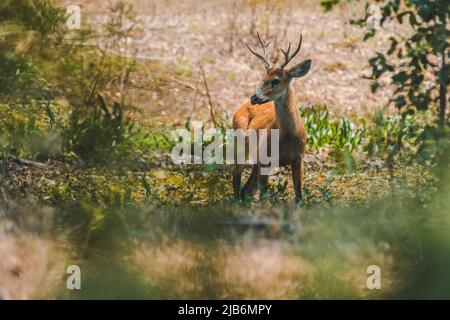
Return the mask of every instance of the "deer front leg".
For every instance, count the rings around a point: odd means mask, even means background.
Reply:
[[[241,180],[242,172],[244,167],[241,165],[235,165],[233,172],[233,183],[234,197],[236,201],[240,200],[241,184]]]
[[[304,173],[303,164],[303,157],[300,157],[300,158],[293,161],[291,165],[292,169],[292,176],[295,194],[295,200],[298,204],[302,199],[303,177],[303,171]]]
[[[259,166],[257,165],[253,165],[251,174],[247,182],[241,192],[241,199],[245,201],[246,196],[250,194],[250,195],[254,195],[257,190],[259,175]]]
[[[261,198],[266,195],[267,191],[267,187],[268,183],[269,175],[262,175],[260,171],[259,176],[259,178],[258,185],[260,189],[260,192]]]

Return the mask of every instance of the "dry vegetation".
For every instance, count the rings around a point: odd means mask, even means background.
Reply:
[[[199,69],[200,65],[204,66],[217,114],[229,118],[238,105],[250,96],[260,79],[263,71],[260,65],[248,51],[243,43],[255,41],[255,32],[258,30],[275,44],[274,55],[289,41],[294,41],[301,32],[305,39],[300,59],[308,57],[313,59],[313,69],[307,77],[297,84],[301,103],[305,107],[318,104],[325,104],[338,114],[356,112],[360,114],[386,106],[389,88],[385,80],[386,88],[373,95],[370,91],[370,82],[362,77],[369,74],[367,61],[374,52],[386,46],[389,32],[398,32],[395,28],[368,42],[360,41],[365,31],[348,23],[351,18],[359,18],[364,12],[363,4],[351,4],[331,13],[325,13],[316,1],[269,1],[233,0],[231,6],[229,1],[195,1],[133,1],[134,9],[142,16],[148,15],[147,24],[139,34],[139,39],[145,33],[145,41],[137,41],[133,53],[151,68],[138,71],[135,79],[137,90],[133,90],[133,102],[143,110],[145,115],[159,120],[161,124],[183,123],[186,116],[204,120],[210,113],[204,111],[209,108]],[[108,12],[108,7],[104,1],[69,1],[82,5],[84,16],[88,21]],[[158,91],[147,90],[150,83],[154,82],[154,74],[158,75],[158,70],[151,70],[156,61],[164,70],[160,77],[166,88]]]

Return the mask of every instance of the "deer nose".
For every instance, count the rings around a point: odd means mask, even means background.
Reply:
[[[250,99],[252,105],[257,104],[259,100],[259,98],[256,94],[254,95],[253,95]]]

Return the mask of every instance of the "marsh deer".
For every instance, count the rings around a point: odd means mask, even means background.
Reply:
[[[262,129],[267,130],[270,136],[270,129],[279,129],[279,166],[291,165],[293,183],[297,202],[302,199],[302,190],[304,170],[303,162],[306,144],[306,131],[298,110],[293,82],[294,78],[304,77],[310,70],[312,61],[308,59],[288,69],[288,64],[297,54],[300,50],[302,42],[301,34],[298,45],[294,52],[290,55],[291,43],[286,51],[281,49],[284,56],[284,62],[277,68],[268,57],[267,50],[270,43],[262,41],[258,33],[258,39],[263,51],[262,54],[258,53],[247,44],[248,49],[257,57],[262,60],[266,68],[266,73],[261,85],[253,96],[236,110],[233,117],[233,128],[245,131],[251,129],[258,130]],[[268,175],[261,175],[261,164],[259,160],[252,167],[252,172],[245,186],[241,189],[241,177],[245,165],[235,164],[233,175],[233,185],[235,200],[245,199],[247,195],[253,195],[259,187],[263,192],[267,187]]]

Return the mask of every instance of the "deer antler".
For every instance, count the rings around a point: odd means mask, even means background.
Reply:
[[[257,33],[258,39],[263,49],[263,55],[260,54],[256,52],[246,43],[247,46],[250,51],[256,56],[263,61],[267,69],[271,68],[273,65],[273,64],[267,54],[267,49],[270,44],[270,42],[267,42],[267,43],[261,40],[259,33]]]
[[[302,36],[300,33],[300,37],[298,46],[294,53],[291,56],[289,55],[291,47],[291,43],[289,43],[287,51],[284,51],[282,48],[281,50],[284,55],[285,59],[285,61],[280,67],[280,69],[282,69],[287,66],[290,61],[295,57],[300,50],[302,42]]]

